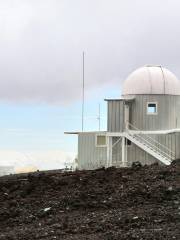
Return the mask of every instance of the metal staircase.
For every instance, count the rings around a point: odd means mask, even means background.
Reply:
[[[161,162],[166,165],[170,165],[171,163],[175,158],[175,153],[170,149],[157,141],[153,138],[146,134],[139,132],[141,131],[132,125],[133,124],[127,123],[128,124],[126,128],[125,137],[128,139],[140,148],[154,157]],[[131,130],[129,128],[130,126]],[[134,129],[135,131],[132,130]]]

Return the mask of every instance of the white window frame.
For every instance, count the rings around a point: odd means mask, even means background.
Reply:
[[[147,102],[146,111],[147,115],[157,115],[158,113],[158,103],[156,102]],[[157,112],[153,113],[148,112],[148,105],[150,104],[155,104],[156,106],[156,111]]]
[[[107,138],[106,134],[96,134],[95,137],[95,146],[98,147],[107,147]],[[104,145],[99,145],[97,144],[97,140],[98,136],[104,136],[106,139],[106,144]]]

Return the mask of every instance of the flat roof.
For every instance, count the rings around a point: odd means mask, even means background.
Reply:
[[[76,134],[74,135],[79,134],[81,134],[86,133],[84,134],[91,133],[96,133],[100,134],[103,133],[107,133],[107,131],[82,131],[84,132],[80,131],[74,131],[70,132],[64,132],[64,134]]]
[[[104,99],[104,101],[126,101],[126,102],[130,101],[134,101],[135,99],[135,97],[130,97],[132,98],[126,98],[112,99]]]

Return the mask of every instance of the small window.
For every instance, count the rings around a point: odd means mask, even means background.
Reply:
[[[129,146],[131,146],[131,142],[132,143],[128,138],[126,141],[126,145]]]
[[[147,106],[147,114],[157,114],[157,103],[148,103]]]
[[[99,147],[105,147],[107,144],[106,140],[106,136],[104,135],[97,135],[96,138],[96,146]]]

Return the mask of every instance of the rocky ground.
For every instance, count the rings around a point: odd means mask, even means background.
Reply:
[[[129,169],[118,169],[112,168],[93,171],[81,171],[64,173],[60,171],[38,172],[33,174],[15,175],[0,178],[0,239],[5,240],[13,240],[17,239],[30,240],[41,239],[48,240],[57,239],[68,240],[72,239],[76,240],[108,240],[155,239],[180,239],[180,164],[177,162],[167,167],[155,165],[143,167],[136,165]]]

